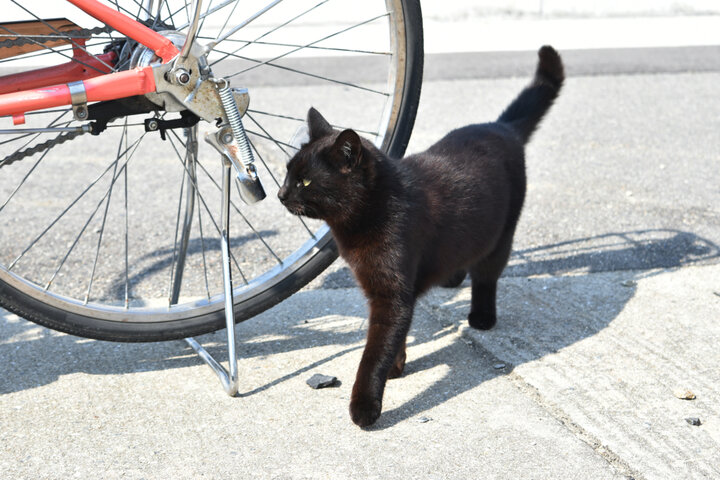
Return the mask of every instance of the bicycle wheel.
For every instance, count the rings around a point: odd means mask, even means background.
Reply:
[[[144,119],[174,119],[178,113],[161,112],[118,117],[98,136],[86,134],[66,139],[56,132],[0,134],[0,305],[23,317],[50,328],[80,336],[113,341],[154,341],[184,338],[224,328],[219,221],[221,163],[216,152],[197,138],[214,127],[201,122],[195,127],[166,130],[164,141],[158,132],[146,131]],[[268,197],[257,205],[246,206],[234,195],[231,217],[231,255],[236,321],[247,319],[291,295],[326,268],[338,256],[328,228],[321,222],[300,219],[287,213],[275,196],[293,149],[290,141],[312,105],[338,128],[353,127],[394,157],[402,155],[409,139],[419,101],[423,58],[421,12],[418,0],[398,0],[354,2],[350,0],[266,1],[217,0],[204,3],[198,44],[221,39],[207,59],[215,76],[228,77],[233,87],[247,87],[251,104],[243,119]],[[73,52],[96,57],[113,48],[119,57],[112,70],[127,68],[138,46],[69,5],[35,7],[13,0],[8,19],[41,22],[53,31],[44,37],[21,34],[8,23],[0,24],[0,75],[77,60]],[[123,0],[107,3],[161,32],[184,32],[192,15],[192,2]],[[68,108],[26,113],[27,127],[70,127],[79,125]],[[68,27],[59,29],[41,18],[69,18]],[[31,48],[18,56],[17,45],[22,42]],[[4,56],[3,48],[16,49]]]

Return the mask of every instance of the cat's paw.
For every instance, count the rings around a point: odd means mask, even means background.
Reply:
[[[470,327],[481,330],[488,330],[495,326],[496,322],[496,315],[491,315],[486,313],[472,312],[468,315],[468,320]]]
[[[374,424],[381,414],[381,401],[375,399],[359,397],[351,400],[350,407],[350,413],[352,421],[357,425],[364,428]]]

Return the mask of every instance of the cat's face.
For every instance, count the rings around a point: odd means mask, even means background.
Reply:
[[[331,214],[335,200],[334,192],[337,188],[332,170],[325,160],[321,143],[317,141],[304,145],[301,149],[287,164],[287,173],[283,184],[278,193],[278,197],[283,204],[292,214],[316,218],[324,219]]]
[[[364,190],[364,178],[363,169],[359,167],[362,160],[362,150],[360,138],[353,130],[346,130],[339,133],[333,130],[329,123],[315,110],[311,108],[308,114],[308,126],[310,141],[304,145],[288,163],[286,177],[277,197],[291,213],[327,221],[341,221],[351,214]]]

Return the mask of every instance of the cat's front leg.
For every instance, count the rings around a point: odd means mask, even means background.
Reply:
[[[369,325],[366,344],[353,388],[350,405],[350,412],[353,422],[362,427],[371,426],[381,414],[383,393],[391,368],[395,368],[399,356],[402,356],[404,367],[404,345],[411,321],[413,309],[413,301],[409,299],[371,299]]]

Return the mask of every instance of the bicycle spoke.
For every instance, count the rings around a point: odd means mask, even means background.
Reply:
[[[146,124],[142,123],[129,123],[126,125],[107,125],[106,128],[121,128],[135,126],[143,126]]]
[[[26,60],[43,56],[50,55],[63,52],[72,51],[72,47],[64,47],[56,48],[53,50],[45,46],[44,49],[35,53],[22,54],[22,59]],[[0,64],[4,63],[13,62],[17,61],[17,57],[8,57],[8,58],[0,60]],[[87,47],[93,47],[97,46],[106,45],[106,42],[100,42],[87,45]],[[26,115],[30,114],[35,112],[27,112]],[[18,35],[12,35],[14,37]]]
[[[242,219],[273,257],[277,260],[279,264],[283,264],[282,260],[266,242],[265,240],[250,222],[235,203],[231,199],[230,204],[236,212]],[[222,188],[216,180],[198,159],[197,164],[206,175],[209,180],[214,184],[218,191],[222,192]],[[178,135],[173,131],[171,132],[179,142],[181,140]],[[267,166],[262,158],[257,154],[263,164],[267,170]],[[277,182],[268,168],[268,171],[277,185]],[[251,142],[251,146],[256,153],[257,151]]]
[[[199,22],[197,30],[196,35],[203,30],[203,29],[207,15],[203,16],[201,11],[199,16],[198,21]],[[210,0],[207,6],[206,13],[212,6],[213,0]],[[188,23],[192,23],[192,20],[190,16],[188,16]],[[233,9],[228,16],[228,19],[234,12],[234,7]],[[199,17],[202,16],[202,18]],[[187,1],[186,4],[187,6]],[[236,5],[237,7],[237,2]]]
[[[67,259],[77,245],[89,225],[106,199],[109,201],[114,185],[120,174],[116,176],[117,168],[117,163],[115,163],[111,180],[110,187],[97,204],[71,245],[63,258],[52,276],[44,288],[47,292],[55,278],[64,265]],[[125,164],[121,169],[121,173],[125,168]]]
[[[22,9],[56,33],[62,36],[62,33],[46,21],[29,10],[23,6],[16,0],[11,0],[13,3]],[[78,48],[90,56],[93,56],[112,71],[115,69],[102,60],[97,56],[90,54],[88,50],[83,46],[74,41],[70,36],[66,36],[67,40],[71,42],[74,46]],[[86,65],[84,63],[74,60],[81,64]],[[101,71],[101,70],[94,68],[102,73],[105,73]],[[6,27],[5,29],[9,31]]]
[[[35,169],[49,152],[47,149],[36,162],[33,166],[26,174],[20,182],[13,190],[4,203],[0,207],[0,212],[2,212],[5,207],[10,201],[31,175]],[[49,126],[54,126],[65,114],[62,114],[53,121]],[[34,138],[21,147],[21,149],[26,147],[29,143],[36,139],[40,134],[37,134]],[[67,122],[66,125],[67,125],[71,122]]]
[[[226,29],[230,19],[233,15],[236,9],[239,4],[239,0],[234,0],[234,4],[232,9],[226,17],[225,21],[222,26],[218,29],[218,32],[222,32]],[[210,10],[209,6],[205,14],[209,14]],[[211,40],[217,40],[210,37],[206,37],[206,39]],[[204,20],[206,18],[203,18],[203,22]]]
[[[242,74],[257,68],[267,63],[267,64],[288,56],[296,52],[313,45],[329,39],[346,32],[367,24],[384,17],[388,17],[389,13],[383,14],[338,31],[314,41],[291,50],[283,54],[277,56],[265,61],[261,62],[258,64],[235,73],[227,78]]]
[[[42,47],[60,55],[76,63],[78,63],[88,68],[90,68],[102,74],[106,73],[96,67],[81,61],[74,57],[69,56],[54,48],[55,47],[50,47],[29,37],[17,34],[10,29],[4,26],[0,26],[0,28],[13,34],[16,36],[26,38],[35,44],[42,46]]]
[[[87,304],[89,300],[92,286],[96,269],[103,237],[105,229],[106,221],[109,209],[114,181],[111,185],[111,190],[106,202],[100,231],[94,260],[89,281],[88,287],[84,301],[84,304]],[[127,135],[127,119],[125,119],[126,126],[121,135],[121,138],[117,150],[119,155],[122,148],[123,140]],[[125,165],[127,166],[127,161]]]
[[[280,183],[271,170],[268,166],[266,162],[253,142],[249,142],[250,145],[255,155],[265,167],[274,183],[275,183],[276,187],[280,188]]]
[[[181,12],[187,9],[187,3],[183,6],[174,11],[174,12],[170,10],[170,6],[168,2],[165,2],[165,5],[168,15],[163,21],[165,23],[169,22],[169,24],[172,28],[172,29],[180,31],[189,26],[189,22],[183,27],[176,27],[175,22],[175,16]]]
[[[247,225],[258,238],[265,247],[274,258],[275,258],[279,265],[283,264],[282,260],[267,243],[262,237],[261,235],[253,226],[241,212],[236,208],[236,210],[241,216]],[[236,189],[239,197],[240,195],[240,188],[239,183],[235,182]]]
[[[152,26],[150,28],[154,30],[155,30],[160,20],[160,16],[163,4],[163,2],[160,2],[157,9],[157,14],[156,14],[152,16],[153,20]]]
[[[198,219],[198,224],[201,243],[203,266],[204,276],[206,292],[208,300],[211,297],[209,287],[208,273],[206,257],[206,253],[204,235],[202,223],[202,217],[200,208],[197,209]],[[195,192],[196,200],[199,204],[199,190],[196,188]]]
[[[197,168],[196,168],[198,148],[196,127],[183,129],[188,141],[184,144],[185,152],[184,164],[186,167],[183,172],[180,197],[176,222],[175,244],[173,248],[173,262],[171,268],[171,277],[169,301],[170,306],[178,302],[183,280],[183,273],[185,268],[192,224],[195,200],[197,196],[196,189],[193,185],[197,185]],[[183,187],[188,187],[185,196],[185,212],[179,248],[179,252],[176,254],[178,244],[177,236],[180,226],[180,217],[183,194]]]
[[[387,56],[392,55],[391,52],[366,50],[324,46],[312,45],[302,45],[289,43],[271,42],[267,42],[254,40],[232,39],[226,39],[225,41],[229,43],[242,43],[246,44],[243,47],[253,44],[257,45],[274,46],[291,47],[300,49],[304,48],[312,50],[335,51],[339,52],[352,53],[371,55]],[[197,39],[210,40],[212,37],[198,36]]]
[[[24,133],[26,134],[19,135],[12,138],[11,139],[0,142],[0,145],[8,144],[28,137],[31,136],[35,135],[35,137],[27,142],[21,147],[18,150],[25,148],[30,143],[36,139],[42,133]],[[2,166],[2,162],[0,162],[0,166]],[[68,122],[68,126],[69,124],[71,122]]]
[[[127,310],[129,307],[129,225],[128,202],[128,168],[125,168],[124,177],[124,201],[125,223],[124,235],[125,267],[125,294],[124,305]],[[127,135],[125,140],[127,145]]]
[[[0,213],[4,209],[17,192],[23,185],[36,168],[45,157],[49,151],[46,150],[36,162],[23,178],[19,184],[14,189],[0,208]]]
[[[79,38],[87,40],[89,38],[82,37],[70,37],[65,33],[58,31],[58,34],[38,34],[24,35],[16,34],[0,33],[0,39],[4,38],[8,39],[25,38],[55,40],[55,41],[66,40],[72,41],[73,38]],[[94,35],[89,37],[95,40],[112,40],[113,38],[110,32],[108,36]],[[86,48],[91,46],[106,45],[106,42],[88,45],[85,45]],[[9,57],[2,61],[13,61],[14,57]],[[66,49],[72,49],[72,47],[66,47]]]
[[[284,145],[297,150],[297,148],[283,142],[280,142],[276,140],[247,112],[247,117],[257,126],[268,136],[264,136],[246,129],[247,132],[257,136],[263,138],[270,140],[275,143],[277,147],[281,149],[289,159],[293,157],[281,147]],[[262,163],[268,171],[272,178],[278,188],[280,188],[280,183],[274,175],[263,158],[259,157]],[[256,152],[258,150],[253,146]]]
[[[169,2],[163,0],[159,0],[156,10],[156,14],[148,13],[149,18],[153,18],[152,30],[157,28],[158,22],[162,22],[161,21],[162,10],[164,6],[168,13],[168,17],[172,24],[173,15],[170,9]],[[185,2],[184,7],[181,7],[176,13],[184,9],[187,10],[187,2]]]
[[[92,189],[119,160],[119,157],[113,162],[92,182],[53,220],[41,233],[41,234],[36,237],[8,267],[8,270],[12,270],[19,260],[23,258],[26,253],[62,218],[86,193]],[[144,134],[135,142],[131,148],[140,143],[140,141],[144,138],[145,134]]]
[[[201,14],[200,18],[203,19],[210,15],[227,6],[238,1],[239,0],[226,0],[226,1],[214,7],[208,9],[205,13]],[[190,21],[190,16],[188,13],[188,22],[182,25],[175,27],[179,30],[183,30],[189,26],[191,22]]]
[[[177,210],[172,257],[170,271],[169,286],[168,290],[170,294],[168,298],[170,306],[173,302],[172,296],[174,289],[175,264],[177,256],[178,237],[181,211],[182,213],[183,196],[186,176],[189,174],[186,169],[184,169],[180,187],[178,206]],[[183,163],[187,166],[188,159],[187,156],[187,148],[186,151],[186,155]]]
[[[254,142],[249,142],[251,147],[255,154],[260,160],[262,164],[263,164],[278,188],[280,187],[280,183],[274,175],[257,148],[253,143]],[[312,239],[316,239],[314,232],[311,230],[303,218],[299,216],[293,216],[293,218],[296,218],[301,224],[310,236]]]
[[[184,8],[186,15],[188,23],[191,23],[191,13],[189,8],[188,7],[188,3],[186,0],[184,3]],[[210,5],[212,2],[212,0],[211,0]]]
[[[258,232],[245,216],[235,203],[231,201],[231,205],[233,208],[241,217],[246,224],[266,248],[273,257],[277,260],[279,264],[283,264],[282,260],[266,242],[259,232]],[[221,192],[222,188],[202,164],[199,160],[198,165],[203,171],[214,185]]]
[[[246,128],[246,132],[257,137],[271,141],[282,150],[285,155],[290,159],[293,155],[285,150],[282,146],[294,149],[294,150],[298,150],[298,148],[284,142],[279,141],[268,135],[264,135],[256,132],[252,130]]]
[[[206,48],[209,51],[213,49],[220,43],[225,39],[229,37],[255,20],[261,16],[269,11],[284,0],[274,0],[258,11],[243,21],[238,24],[225,34],[221,34],[212,42],[207,45]]]
[[[316,9],[322,5],[328,2],[330,0],[324,0],[319,3],[295,16],[283,23],[277,26],[257,37],[254,41],[259,40],[283,27],[284,27]],[[226,54],[226,56],[222,58],[210,63],[210,67],[211,66],[223,60],[232,54]],[[249,46],[246,44],[232,52],[233,54]],[[217,44],[212,48],[214,48],[221,42],[217,42]]]
[[[210,296],[209,285],[204,232],[202,224],[202,209],[198,207],[198,227],[200,235],[202,257],[203,261],[203,269],[206,293],[209,300]],[[205,203],[200,192],[200,188],[198,180],[196,167],[199,165],[204,169],[200,163],[196,152],[194,155],[194,163],[192,169],[191,182],[193,186],[195,199],[198,204]],[[190,151],[187,142],[182,141],[175,131],[171,130],[170,132],[188,153]],[[247,284],[244,274],[240,271],[241,275]],[[173,297],[171,304],[178,300]],[[239,267],[236,260],[235,262],[239,271]],[[197,137],[193,140],[197,143]],[[212,177],[209,178],[214,181]],[[192,148],[198,148],[196,146]]]
[[[138,13],[134,15],[127,9],[119,6],[117,2],[116,3],[118,10],[122,9],[129,15],[136,20],[140,19],[140,14],[144,12],[148,17],[152,17],[152,13],[145,8],[145,6],[138,0],[132,0],[132,2],[138,6]]]
[[[202,204],[209,216],[218,234],[218,235],[222,235],[222,231],[219,226],[211,212],[203,196],[198,192],[198,198],[200,198]],[[184,169],[187,173],[187,168],[184,164],[182,157],[178,151],[177,148],[172,140],[172,137],[168,136],[167,138],[170,139],[170,143]],[[246,285],[248,283],[246,278],[244,274],[240,268],[236,258],[230,250],[230,256],[241,275]],[[190,180],[197,192],[197,182],[190,177]]]
[[[26,142],[20,147],[16,150],[21,150],[25,149],[28,145],[37,139],[43,133],[41,132],[39,133],[28,133],[14,137],[14,138],[1,142],[0,141],[0,145],[2,145],[16,141],[34,135],[34,137]],[[58,126],[57,122],[69,112],[69,110],[65,110],[54,120],[46,128],[50,128]],[[69,126],[72,120],[66,122],[59,127],[64,128]],[[2,162],[0,162],[0,167],[2,167]]]
[[[290,116],[262,111],[248,108],[246,112],[252,113],[279,118],[295,121],[301,123],[306,123],[306,119],[304,118]],[[340,126],[342,125],[331,124],[332,128],[338,130],[343,130],[351,128],[359,133],[364,133],[369,135],[378,136],[380,132],[374,132],[366,130],[358,129],[359,128]],[[294,145],[293,148],[298,149]]]
[[[365,87],[348,82],[306,72],[289,67],[280,65],[235,54],[228,53],[229,56],[259,64],[265,65],[306,76],[323,80],[328,82],[346,86],[360,90],[366,91],[388,97],[391,93],[376,90],[371,88]],[[224,77],[227,78],[231,78],[237,75],[237,73]],[[217,50],[215,50],[221,53],[227,53]]]

